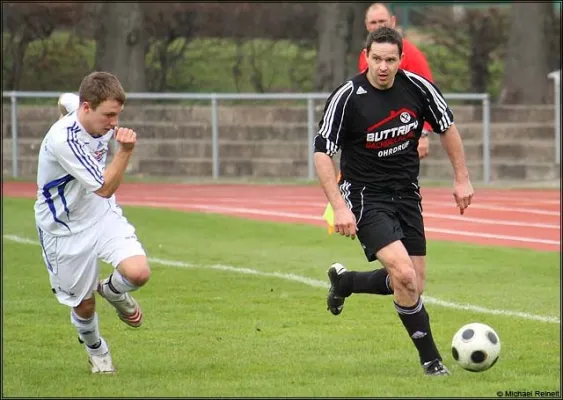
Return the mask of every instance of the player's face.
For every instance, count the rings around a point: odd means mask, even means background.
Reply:
[[[118,117],[123,108],[122,104],[115,100],[106,100],[99,105],[96,109],[93,109],[87,102],[83,103],[83,117],[84,121],[81,121],[85,129],[92,135],[104,135],[110,130],[116,127],[118,123]]]
[[[383,26],[395,29],[396,23],[396,18],[390,14],[386,8],[381,6],[376,6],[369,9],[366,14],[365,23],[367,31],[371,32]]]
[[[392,86],[401,61],[402,55],[399,54],[398,46],[396,44],[386,43],[377,43],[373,42],[367,56],[367,60],[369,69],[367,73],[370,83],[379,89],[387,89]]]

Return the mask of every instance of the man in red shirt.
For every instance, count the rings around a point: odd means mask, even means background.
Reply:
[[[425,55],[413,44],[403,37],[403,51],[404,55],[399,68],[415,73],[433,82],[432,75]],[[368,32],[372,32],[378,28],[384,26],[396,29],[396,18],[384,3],[374,3],[366,10],[365,21],[365,25]],[[428,133],[432,131],[431,126],[426,122],[423,127],[423,134],[419,141],[418,150],[420,160],[428,155],[429,145]],[[363,49],[359,57],[358,64],[358,69],[360,73],[366,71],[368,66],[365,54],[365,49]]]

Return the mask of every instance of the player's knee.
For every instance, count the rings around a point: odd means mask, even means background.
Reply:
[[[417,280],[416,273],[414,269],[410,263],[405,263],[395,268],[391,269],[390,273],[394,286],[395,291],[405,290],[409,292],[417,292]]]
[[[144,263],[140,263],[135,266],[131,271],[127,279],[132,283],[137,286],[141,286],[145,285],[148,281],[150,277],[150,268],[146,260]]]
[[[75,313],[79,315],[80,317],[85,318],[85,319],[90,318],[94,315],[95,311],[95,301],[93,296],[92,298],[84,299],[78,306],[74,307]]]
[[[148,281],[150,277],[150,269],[147,258],[143,256],[137,256],[124,260],[119,266],[119,270],[130,283],[136,286],[141,286],[145,285]]]
[[[143,264],[139,264],[136,268],[132,270],[127,278],[130,282],[137,286],[141,286],[145,285],[148,281],[150,277],[150,269],[147,262]]]

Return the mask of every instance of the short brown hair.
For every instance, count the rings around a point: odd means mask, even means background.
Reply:
[[[367,37],[365,45],[366,53],[369,53],[371,46],[374,42],[377,43],[388,43],[397,45],[399,52],[399,57],[403,52],[403,42],[401,34],[397,30],[387,27],[381,27],[369,33]]]
[[[114,100],[118,102],[122,105],[125,104],[126,98],[125,92],[120,82],[116,76],[106,72],[96,72],[89,73],[82,81],[79,90],[79,99],[80,103],[87,102],[94,110],[103,102],[107,100]]]

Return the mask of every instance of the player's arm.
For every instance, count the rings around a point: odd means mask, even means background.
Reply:
[[[104,170],[104,166],[97,161],[91,154],[88,148],[83,142],[78,140],[76,135],[71,130],[64,135],[62,135],[49,142],[49,149],[54,155],[65,170],[82,184],[88,191],[93,192],[104,198],[109,198],[114,194],[122,180],[130,158],[132,154],[133,147],[128,148],[121,145],[116,153],[110,165]],[[118,130],[116,134],[116,140],[119,133],[120,139],[125,135]],[[131,134],[127,132],[126,140],[130,140]]]
[[[75,111],[79,108],[79,96],[73,93],[64,93],[59,96],[58,103],[58,107],[60,114],[59,119],[63,117],[69,113]]]
[[[448,155],[454,171],[454,180],[457,182],[464,182],[469,181],[469,173],[466,164],[464,149],[461,137],[455,123],[452,123],[440,136],[442,146]]]
[[[424,119],[430,123],[434,131],[440,135],[441,143],[447,154],[454,170],[454,197],[462,215],[466,207],[471,204],[471,200],[473,196],[473,189],[469,177],[469,173],[467,168],[462,140],[460,135],[454,123],[453,114],[441,92],[433,83],[419,76],[405,72],[407,76],[421,91],[424,97],[425,111]]]
[[[70,175],[80,182],[83,187],[90,192],[94,192],[100,189],[104,184],[104,167],[91,154],[89,149],[82,141],[78,140],[76,132],[71,128],[67,128],[67,132],[51,136],[46,144],[47,150],[54,156],[65,171]]]
[[[340,148],[343,136],[346,130],[346,108],[349,99],[353,92],[353,85],[351,81],[348,81],[332,93],[328,98],[322,118],[319,124],[319,130],[314,139],[314,164],[319,181],[324,192],[335,213],[335,232],[354,237],[356,231],[355,218],[348,208],[341,195],[337,184],[336,173],[332,158],[337,153]]]
[[[117,190],[123,179],[127,167],[132,156],[134,147],[136,143],[136,132],[127,128],[116,128],[114,136],[115,139],[118,143],[118,149],[112,161],[106,169],[104,173],[104,183],[100,189],[95,192],[98,195],[105,198],[110,198]]]

